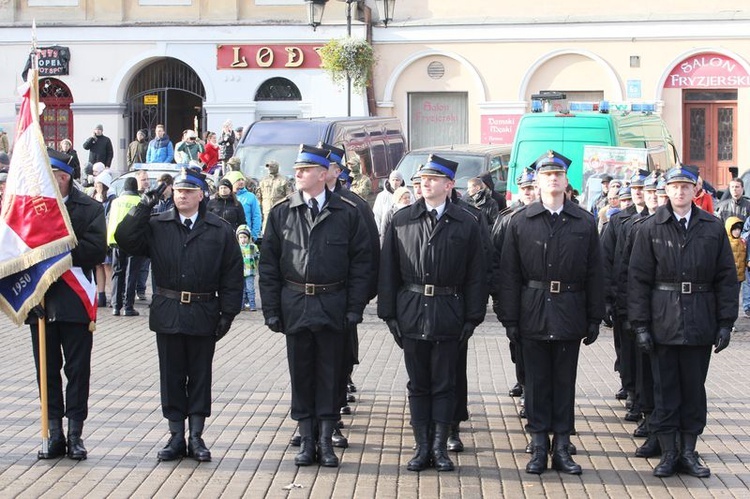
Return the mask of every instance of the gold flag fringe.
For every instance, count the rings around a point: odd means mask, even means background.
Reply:
[[[35,306],[40,304],[49,286],[59,279],[63,273],[67,271],[72,265],[72,258],[69,254],[50,267],[40,280],[34,293],[25,301],[17,312],[13,308],[4,296],[0,295],[0,309],[17,325],[22,325],[30,310]],[[58,250],[53,256],[61,254]]]

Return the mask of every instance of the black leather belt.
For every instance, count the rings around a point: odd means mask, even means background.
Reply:
[[[583,291],[584,287],[582,283],[567,283],[553,280],[551,281],[543,281],[529,280],[524,285],[528,287],[534,289],[549,290],[549,292],[555,294],[563,292],[576,292]]]
[[[450,295],[458,293],[458,287],[444,287],[436,286],[429,284],[422,285],[420,284],[405,284],[404,287],[406,290],[417,293],[422,294],[429,297],[437,295]]]
[[[654,288],[658,290],[667,291],[676,291],[682,294],[690,294],[698,292],[708,292],[713,291],[713,285],[709,283],[681,282],[656,282]]]
[[[178,300],[182,303],[201,302],[205,302],[210,301],[216,298],[216,293],[198,293],[186,291],[176,291],[158,287],[155,287],[155,294],[168,298]]]
[[[299,283],[287,280],[285,280],[285,286],[294,290],[311,296],[319,294],[337,291],[344,289],[346,282],[344,281],[340,281],[335,283],[323,284]]]

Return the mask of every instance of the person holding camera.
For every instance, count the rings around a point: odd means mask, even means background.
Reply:
[[[241,310],[244,284],[242,256],[232,228],[222,219],[207,211],[203,193],[207,188],[203,174],[184,169],[173,181],[174,208],[152,217],[151,212],[167,187],[165,183],[144,194],[139,204],[130,211],[117,228],[115,238],[119,246],[130,254],[148,256],[151,260],[155,286],[148,326],[155,332],[159,358],[162,412],[168,423],[170,435],[168,443],[158,454],[159,459],[165,461],[178,459],[186,455],[198,461],[211,461],[211,455],[202,438],[205,421],[211,413],[212,363],[216,342],[227,334],[234,318]],[[189,441],[185,441],[185,419],[189,420]]]

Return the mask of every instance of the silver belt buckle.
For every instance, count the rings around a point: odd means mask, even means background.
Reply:
[[[180,302],[183,303],[187,304],[191,303],[191,292],[181,291],[180,294]]]
[[[429,297],[433,297],[434,295],[434,285],[431,285],[428,284],[424,285],[424,295]]]
[[[555,294],[560,293],[561,287],[561,282],[559,281],[550,281],[550,293],[551,293]]]
[[[305,285],[305,295],[311,296],[315,295],[315,284],[311,284],[307,283]]]
[[[681,293],[684,294],[691,294],[692,292],[692,283],[690,282],[682,282],[681,285]]]

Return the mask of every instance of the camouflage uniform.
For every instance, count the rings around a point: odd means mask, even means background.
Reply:
[[[271,161],[265,165],[269,171],[269,175],[260,180],[256,193],[257,198],[261,205],[261,209],[263,214],[263,229],[265,229],[266,221],[268,215],[272,207],[279,201],[285,198],[294,191],[288,179],[283,176],[278,174],[279,163],[275,161]]]
[[[359,159],[355,157],[349,160],[347,164],[351,171],[351,183],[350,190],[364,199],[367,199],[371,192],[371,182],[369,177],[361,174],[361,168]]]

